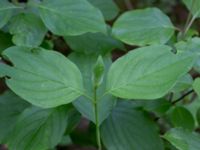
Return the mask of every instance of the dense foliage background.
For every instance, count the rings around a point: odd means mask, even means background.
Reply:
[[[0,7],[0,92],[0,141],[2,150],[94,150],[98,147],[108,150],[200,150],[200,82],[199,78],[200,68],[200,40],[199,36],[200,26],[200,4],[199,0],[40,0],[0,0]],[[129,87],[119,90],[115,90],[125,83],[134,81],[136,87]],[[149,77],[145,76],[149,67],[156,72]],[[59,90],[64,87],[59,83],[66,83],[69,87],[65,91]],[[144,74],[143,79],[131,77],[140,74]],[[85,87],[87,93],[80,93]],[[133,62],[141,59],[143,63]],[[83,77],[84,88],[82,84],[82,75]],[[106,88],[111,89],[106,92]],[[148,69],[142,72],[144,68]],[[45,80],[47,78],[53,81]],[[116,62],[111,66],[112,62]]]

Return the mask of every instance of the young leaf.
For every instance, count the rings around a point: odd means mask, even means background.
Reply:
[[[54,148],[61,140],[66,128],[67,124],[67,111],[66,107],[60,107],[52,109],[43,109],[35,107],[31,107],[31,108],[26,109],[20,116],[17,122],[16,123],[14,130],[8,142],[8,145],[9,149],[16,150],[45,150],[50,148]]]
[[[13,39],[13,43],[19,46],[35,47],[39,46],[42,42],[47,30],[40,18],[33,14],[29,13],[23,14],[25,13],[21,13],[13,18],[10,22],[9,26],[9,30],[11,34],[14,34]]]
[[[169,115],[170,115],[170,119],[172,123],[174,126],[175,127],[182,127],[191,131],[193,131],[193,130],[195,126],[195,122],[193,116],[186,108],[179,106],[178,106],[174,108],[173,109]]]
[[[2,67],[5,71],[9,71],[7,75],[11,78],[5,80],[10,89],[27,101],[37,106],[43,107],[45,108],[54,107],[72,102],[74,100],[80,96],[84,94],[84,92],[81,73],[75,65],[65,57],[63,55],[56,52],[37,48],[33,49],[26,48],[22,47],[11,47],[3,52],[4,57],[8,58],[14,65],[14,67],[10,67],[10,69],[5,68],[7,67]]]
[[[86,55],[78,53],[73,53],[68,57],[76,64],[77,64],[83,75],[84,83],[85,86],[87,91],[87,96],[88,94],[91,98],[93,95],[93,90],[92,75],[93,67],[97,59],[97,56],[93,55]],[[116,102],[116,98],[112,97],[111,95],[107,95],[103,96],[102,95],[105,91],[105,78],[102,83],[99,87],[97,91],[97,104],[98,110],[97,108],[98,114],[99,124],[100,124],[107,118],[110,113]],[[73,103],[76,108],[82,115],[95,123],[95,113],[93,101],[82,96],[77,100],[73,102]],[[105,66],[105,76],[111,63],[111,60],[109,54],[108,56],[104,56],[103,59]]]
[[[169,18],[158,9],[156,8],[146,8],[148,9],[140,10],[135,10],[127,12],[121,15],[118,20],[114,23],[113,30],[113,35],[118,39],[128,44],[133,45],[137,45],[141,46],[155,44],[163,44],[167,42],[170,39],[174,32],[174,27],[171,22]]]
[[[193,86],[193,87],[195,91],[198,95],[200,98],[200,78],[198,78],[194,81]]]
[[[105,24],[103,16],[99,10],[93,6],[86,0],[61,0],[57,1],[53,0],[44,0],[39,4],[37,4],[39,11],[41,17],[48,29],[52,31],[53,33],[64,36],[77,35],[83,34],[89,32],[95,33],[96,32],[101,32],[105,33],[106,31],[106,24]]]
[[[178,128],[176,129],[172,129],[165,134],[164,137],[167,140],[179,150],[199,150],[200,148],[200,135],[196,133],[193,132],[193,133],[187,130],[181,129],[182,128]]]
[[[120,58],[115,62],[112,65],[109,71],[107,79],[107,93],[113,94],[113,95],[121,98],[132,99],[154,99],[159,98],[165,95],[174,85],[177,80],[182,76],[188,72],[194,63],[195,55],[184,53],[177,55],[173,54],[168,46],[156,45],[158,46],[151,46],[137,49],[128,53],[128,54]]]
[[[200,1],[198,0],[183,0],[183,2],[191,12],[193,15],[194,16],[196,17],[194,18],[200,17],[200,9],[199,11],[200,5]]]
[[[0,134],[0,143],[3,144],[4,142],[4,145],[6,141],[9,136],[12,136],[12,131],[17,120],[19,116],[24,110],[26,108],[29,106],[30,106],[27,102],[23,100],[19,97],[17,96],[13,93],[9,91],[8,91],[1,95],[0,98]]]
[[[21,8],[17,6],[16,6],[9,2],[7,1],[9,0],[0,0],[0,28],[1,28],[5,25],[6,25],[10,18],[12,17],[14,10]]]
[[[115,18],[118,14],[119,13],[119,9],[115,2],[112,0],[87,0],[96,7],[100,9],[101,10],[103,14],[105,19],[107,20],[111,20]]]
[[[99,87],[103,81],[105,68],[104,63],[102,57],[103,56],[99,56],[96,62],[96,63],[93,68],[92,78],[93,84],[95,88]]]
[[[108,150],[163,150],[163,147],[161,139],[160,140],[158,132],[156,129],[156,125],[149,119],[147,114],[145,112],[135,109],[131,102],[119,102],[116,108],[114,108],[110,116],[105,121],[102,125],[101,129],[102,139],[105,146]]]

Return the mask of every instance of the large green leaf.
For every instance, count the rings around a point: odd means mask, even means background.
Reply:
[[[13,43],[14,43],[19,46],[35,47],[39,46],[42,42],[47,30],[40,18],[33,14],[29,13],[23,14],[25,13],[21,13],[13,18],[10,22],[9,26],[9,30],[11,34],[14,34],[13,39]]]
[[[11,78],[6,80],[6,82],[10,89],[14,90],[13,91],[24,99],[35,105],[46,108],[58,106],[64,104],[70,103],[71,102],[80,96],[84,94],[84,91],[82,81],[82,77],[80,72],[74,64],[61,54],[54,51],[50,51],[38,48],[32,49],[21,47],[11,47],[3,52],[4,57],[9,59],[14,65],[14,67],[10,67],[10,69],[7,69],[8,66],[1,66],[5,72],[2,72],[4,75],[7,70],[7,75]]]
[[[156,125],[151,121],[146,113],[142,111],[135,109],[131,102],[121,102],[116,106],[118,107],[114,108],[110,116],[105,121],[102,125],[101,129],[102,139],[105,146],[108,150],[163,150],[163,146],[157,130],[156,129]]]
[[[199,134],[190,132],[190,131],[179,128],[175,129],[172,129],[165,134],[164,137],[167,140],[179,150],[199,150],[200,148],[200,136]]]
[[[77,52],[81,52],[87,54],[105,54],[116,48],[123,49],[124,49],[123,45],[120,41],[113,39],[110,35],[106,35],[101,33],[88,33],[78,36],[66,36],[65,39],[67,43],[70,47],[72,49]]]
[[[17,96],[13,93],[9,91],[6,92],[0,96],[0,134],[0,143],[3,144],[3,143],[5,144],[6,139],[10,136],[12,135],[12,131],[16,122],[18,118],[21,113],[22,112],[23,112],[26,107],[30,106],[30,105],[19,97]]]
[[[9,20],[12,16],[14,12],[14,10],[21,8],[17,6],[16,6],[9,2],[7,1],[9,0],[1,0],[0,3],[0,28],[1,28],[5,25],[6,25]]]
[[[17,122],[10,138],[8,142],[8,145],[9,149],[14,150],[46,150],[55,146],[60,142],[65,131],[65,129],[67,125],[67,108],[65,107],[60,107],[52,109],[43,109],[35,107],[31,107],[31,108],[26,109],[20,116]]]
[[[112,0],[87,0],[96,7],[100,9],[101,10],[103,14],[105,19],[107,20],[111,20],[115,18],[118,14],[119,13],[119,9],[115,2]]]
[[[193,87],[195,91],[198,95],[200,98],[200,78],[198,78],[194,81],[193,86]]]
[[[83,75],[84,80],[84,84],[87,90],[87,95],[90,95],[90,97],[94,97],[93,92],[92,73],[93,67],[97,59],[97,56],[93,55],[86,55],[78,53],[72,53],[69,57],[73,62],[77,64]],[[102,96],[102,95],[105,91],[105,79],[104,79],[102,84],[101,85],[98,89],[97,94],[97,107],[99,123],[102,123],[104,119],[108,117],[109,114],[114,106],[116,101],[115,98],[110,95],[108,95]],[[84,97],[80,97],[79,99],[73,102],[74,105],[81,114],[87,118],[95,123],[95,111],[93,101]],[[111,63],[110,56],[105,56],[103,58],[105,66],[105,75]]]
[[[89,32],[106,32],[106,25],[104,21],[103,16],[99,10],[93,6],[86,0],[61,0],[57,1],[53,0],[43,0],[39,5],[37,4],[39,11],[41,17],[48,29],[52,31],[54,33],[59,35],[63,35],[67,36],[72,35],[78,35]]]
[[[171,121],[175,128],[176,127],[182,127],[184,128],[192,131],[193,130],[195,126],[195,122],[193,116],[190,111],[183,107],[179,106],[178,106],[174,108],[173,108],[170,113],[170,115],[169,113],[170,119]]]
[[[200,17],[200,8],[199,10],[200,6],[200,1],[198,0],[182,0],[183,2],[191,12],[192,13],[194,17]]]
[[[196,57],[190,53],[184,53],[176,55],[171,52],[169,46],[156,45],[158,46],[151,46],[137,49],[128,53],[128,54],[120,58],[115,62],[112,65],[109,71],[107,79],[107,93],[110,93],[117,97],[131,99],[154,99],[159,98],[163,96],[173,87],[175,83],[180,77],[188,72],[192,66],[194,61]]]
[[[128,44],[142,46],[152,44],[163,44],[167,42],[170,39],[174,32],[174,28],[169,18],[158,9],[156,8],[146,8],[148,9],[140,10],[135,10],[127,12],[121,15],[118,20],[114,23],[113,30],[113,35],[118,39]]]

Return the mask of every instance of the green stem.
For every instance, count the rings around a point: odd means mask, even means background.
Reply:
[[[97,103],[98,105],[97,100],[97,87],[94,87],[94,103],[95,115],[96,129],[96,138],[98,146],[98,150],[102,150],[101,142],[100,129],[99,121],[98,114],[98,107]]]
[[[18,0],[12,0],[13,5],[14,4],[18,4]]]

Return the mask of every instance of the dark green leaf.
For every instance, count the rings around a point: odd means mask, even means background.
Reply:
[[[35,107],[31,107],[31,108],[26,109],[20,116],[16,124],[13,133],[12,131],[12,136],[9,140],[8,145],[9,149],[14,150],[46,150],[55,146],[60,142],[65,131],[65,129],[67,125],[67,111],[66,107],[60,107],[52,109],[43,109]]]
[[[147,114],[144,112],[133,108],[135,107],[129,102],[121,102],[116,106],[118,107],[114,108],[111,114],[102,125],[101,129],[102,139],[105,146],[108,150],[163,150],[163,146],[157,130],[155,124],[149,119]]]

